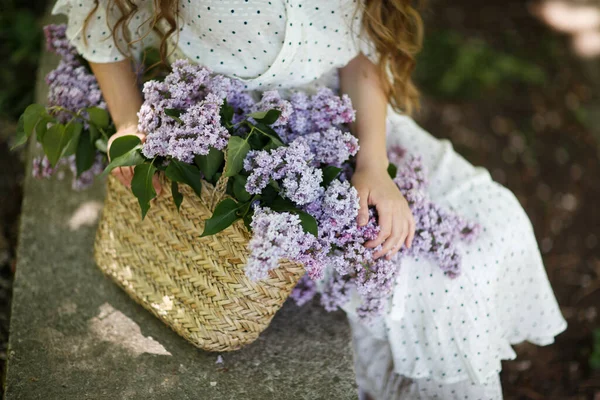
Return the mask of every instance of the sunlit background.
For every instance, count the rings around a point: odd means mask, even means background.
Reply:
[[[553,287],[570,326],[554,345],[542,348],[529,345],[517,345],[518,360],[504,363],[502,377],[506,399],[600,399],[600,216],[599,212],[600,188],[600,1],[555,0],[521,1],[489,0],[438,0],[429,2],[424,13],[427,31],[424,49],[418,61],[416,77],[424,96],[421,113],[415,117],[425,128],[439,137],[450,139],[458,151],[473,163],[489,169],[494,179],[513,190],[531,218]],[[24,166],[24,154],[8,152],[18,116],[33,100],[37,63],[40,57],[42,20],[46,4],[38,0],[0,0],[0,202],[0,362],[3,373],[8,333],[11,287]]]

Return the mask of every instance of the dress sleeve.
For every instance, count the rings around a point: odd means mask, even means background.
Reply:
[[[143,49],[156,44],[157,37],[155,33],[151,31],[150,23],[153,13],[153,0],[132,0],[137,7],[135,14],[129,20],[127,27],[129,37],[124,39],[122,29],[117,29],[116,36],[112,35],[112,29],[122,14],[117,6],[111,5],[109,10],[109,0],[100,0],[96,2],[91,0],[58,0],[53,9],[51,14],[65,14],[68,19],[66,34],[71,43],[86,60],[98,63],[104,63],[120,61],[126,59],[129,54],[138,59]],[[87,26],[84,25],[87,19]]]

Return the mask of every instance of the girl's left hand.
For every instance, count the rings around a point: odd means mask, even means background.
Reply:
[[[366,166],[361,168],[357,166],[356,170],[352,178],[352,183],[358,192],[360,200],[360,207],[357,221],[360,227],[366,225],[369,219],[368,206],[375,206],[378,214],[378,222],[380,226],[380,232],[376,238],[365,243],[367,248],[374,248],[383,243],[383,247],[374,253],[374,257],[378,258],[385,255],[388,260],[401,249],[402,245],[411,247],[415,232],[415,222],[411,211],[406,200],[385,169],[380,167]]]

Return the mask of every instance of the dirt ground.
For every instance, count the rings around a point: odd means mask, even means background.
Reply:
[[[600,343],[593,342],[593,331],[600,331],[600,216],[597,204],[600,200],[600,98],[600,61],[583,61],[571,51],[566,36],[555,33],[532,17],[524,1],[508,1],[439,0],[431,2],[426,17],[428,32],[425,51],[419,61],[418,80],[424,92],[423,110],[416,118],[421,125],[439,137],[450,139],[458,151],[474,164],[486,167],[495,179],[515,192],[532,221],[554,289],[570,327],[553,345],[541,348],[526,344],[517,346],[518,360],[504,363],[502,377],[506,399],[600,399],[600,370],[591,368],[589,360],[594,348],[600,353]],[[0,362],[5,361],[10,291],[23,167],[18,154],[9,153],[6,139],[14,127],[12,123],[0,122]]]

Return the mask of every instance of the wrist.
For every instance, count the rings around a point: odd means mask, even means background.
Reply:
[[[386,171],[389,165],[389,161],[387,155],[379,156],[360,156],[360,154],[357,154],[356,161],[356,171],[363,170],[371,170],[369,171],[377,170],[382,171],[380,170]]]

